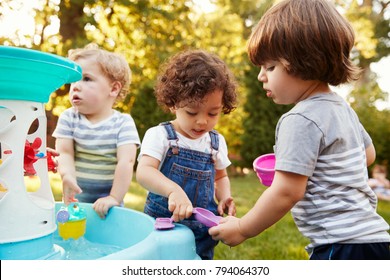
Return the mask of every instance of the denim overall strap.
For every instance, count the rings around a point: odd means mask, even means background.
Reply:
[[[166,139],[171,140],[177,140],[178,138],[176,132],[173,127],[171,123],[168,121],[166,122],[160,123],[160,125],[164,125],[165,128],[168,134],[168,138]]]
[[[218,132],[215,130],[210,131],[209,133],[211,140],[211,146],[213,150],[218,151],[219,147],[219,139]]]
[[[213,153],[207,153],[180,147],[176,144],[178,140],[172,124],[163,123],[168,135],[167,137],[170,141],[170,146],[165,156],[164,162],[162,164],[160,170],[165,176],[179,185],[183,190],[192,203],[194,207],[200,207],[205,208],[217,214],[217,205],[214,199],[214,189],[215,169],[213,157]],[[203,225],[192,217],[181,222],[181,223],[191,228],[194,233],[198,255],[203,259],[211,259],[213,256],[213,249],[217,243],[208,235],[208,228]],[[153,217],[171,217],[172,213],[168,209],[168,198],[149,192],[145,206],[145,213]],[[218,137],[217,133],[211,133],[211,141],[215,147]]]
[[[209,132],[209,133],[211,140],[211,148],[212,158],[215,163],[216,159],[219,147],[219,138],[218,134],[216,130],[213,130]]]

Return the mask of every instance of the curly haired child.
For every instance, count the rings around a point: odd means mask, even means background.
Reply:
[[[213,129],[222,113],[228,114],[235,108],[236,100],[236,84],[233,76],[223,61],[215,55],[201,50],[190,50],[175,55],[168,62],[158,81],[156,88],[156,95],[158,103],[166,109],[170,110],[175,116],[174,120],[149,129],[143,138],[136,175],[138,182],[149,191],[144,212],[153,217],[172,217],[191,228],[194,233],[196,241],[196,250],[201,259],[212,259],[217,242],[210,237],[207,228],[192,217],[193,207],[202,207],[222,216],[224,212],[235,216],[235,208],[230,189],[230,181],[227,175],[226,167],[230,165],[227,147],[224,137]]]

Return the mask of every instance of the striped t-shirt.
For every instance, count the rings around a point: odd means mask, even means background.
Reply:
[[[57,126],[53,134],[54,138],[65,138],[74,140],[76,175],[78,184],[84,192],[77,198],[81,201],[88,202],[93,202],[99,197],[108,195],[112,186],[117,160],[117,148],[122,145],[127,144],[140,144],[140,139],[134,121],[130,115],[121,113],[116,111],[107,119],[95,124],[89,122],[87,118],[72,107],[63,112],[58,121]]]
[[[319,245],[334,243],[365,243],[390,242],[390,238],[388,233],[389,225],[376,211],[377,199],[373,191],[368,185],[368,179],[365,150],[373,141],[360,123],[356,114],[344,100],[335,93],[316,95],[298,103],[292,110],[282,116],[277,125],[275,150],[276,158],[276,169],[308,176],[308,185],[303,199],[294,206],[292,213],[299,230],[305,236],[310,239],[311,243],[307,248],[310,253],[312,248]]]

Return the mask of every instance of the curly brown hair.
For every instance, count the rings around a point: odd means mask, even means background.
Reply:
[[[236,81],[233,75],[224,62],[217,55],[201,50],[188,50],[174,55],[169,61],[162,66],[161,70],[161,74],[158,78],[157,84],[155,88],[155,93],[158,104],[167,110],[174,107],[183,107],[189,105],[187,104],[202,102],[203,98],[216,90],[220,90],[223,92],[222,103],[222,113],[227,114],[234,110],[237,102]]]

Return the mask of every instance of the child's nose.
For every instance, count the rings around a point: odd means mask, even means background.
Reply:
[[[263,68],[262,68],[259,73],[257,78],[259,78],[257,79],[261,82],[265,82],[266,80],[266,76],[264,71]]]
[[[199,116],[197,119],[197,124],[199,125],[203,125],[207,124],[207,117],[203,116]]]
[[[80,85],[81,85],[79,81],[78,81],[76,82],[75,82],[71,84],[71,89],[69,90],[73,91],[77,91],[80,90]]]

